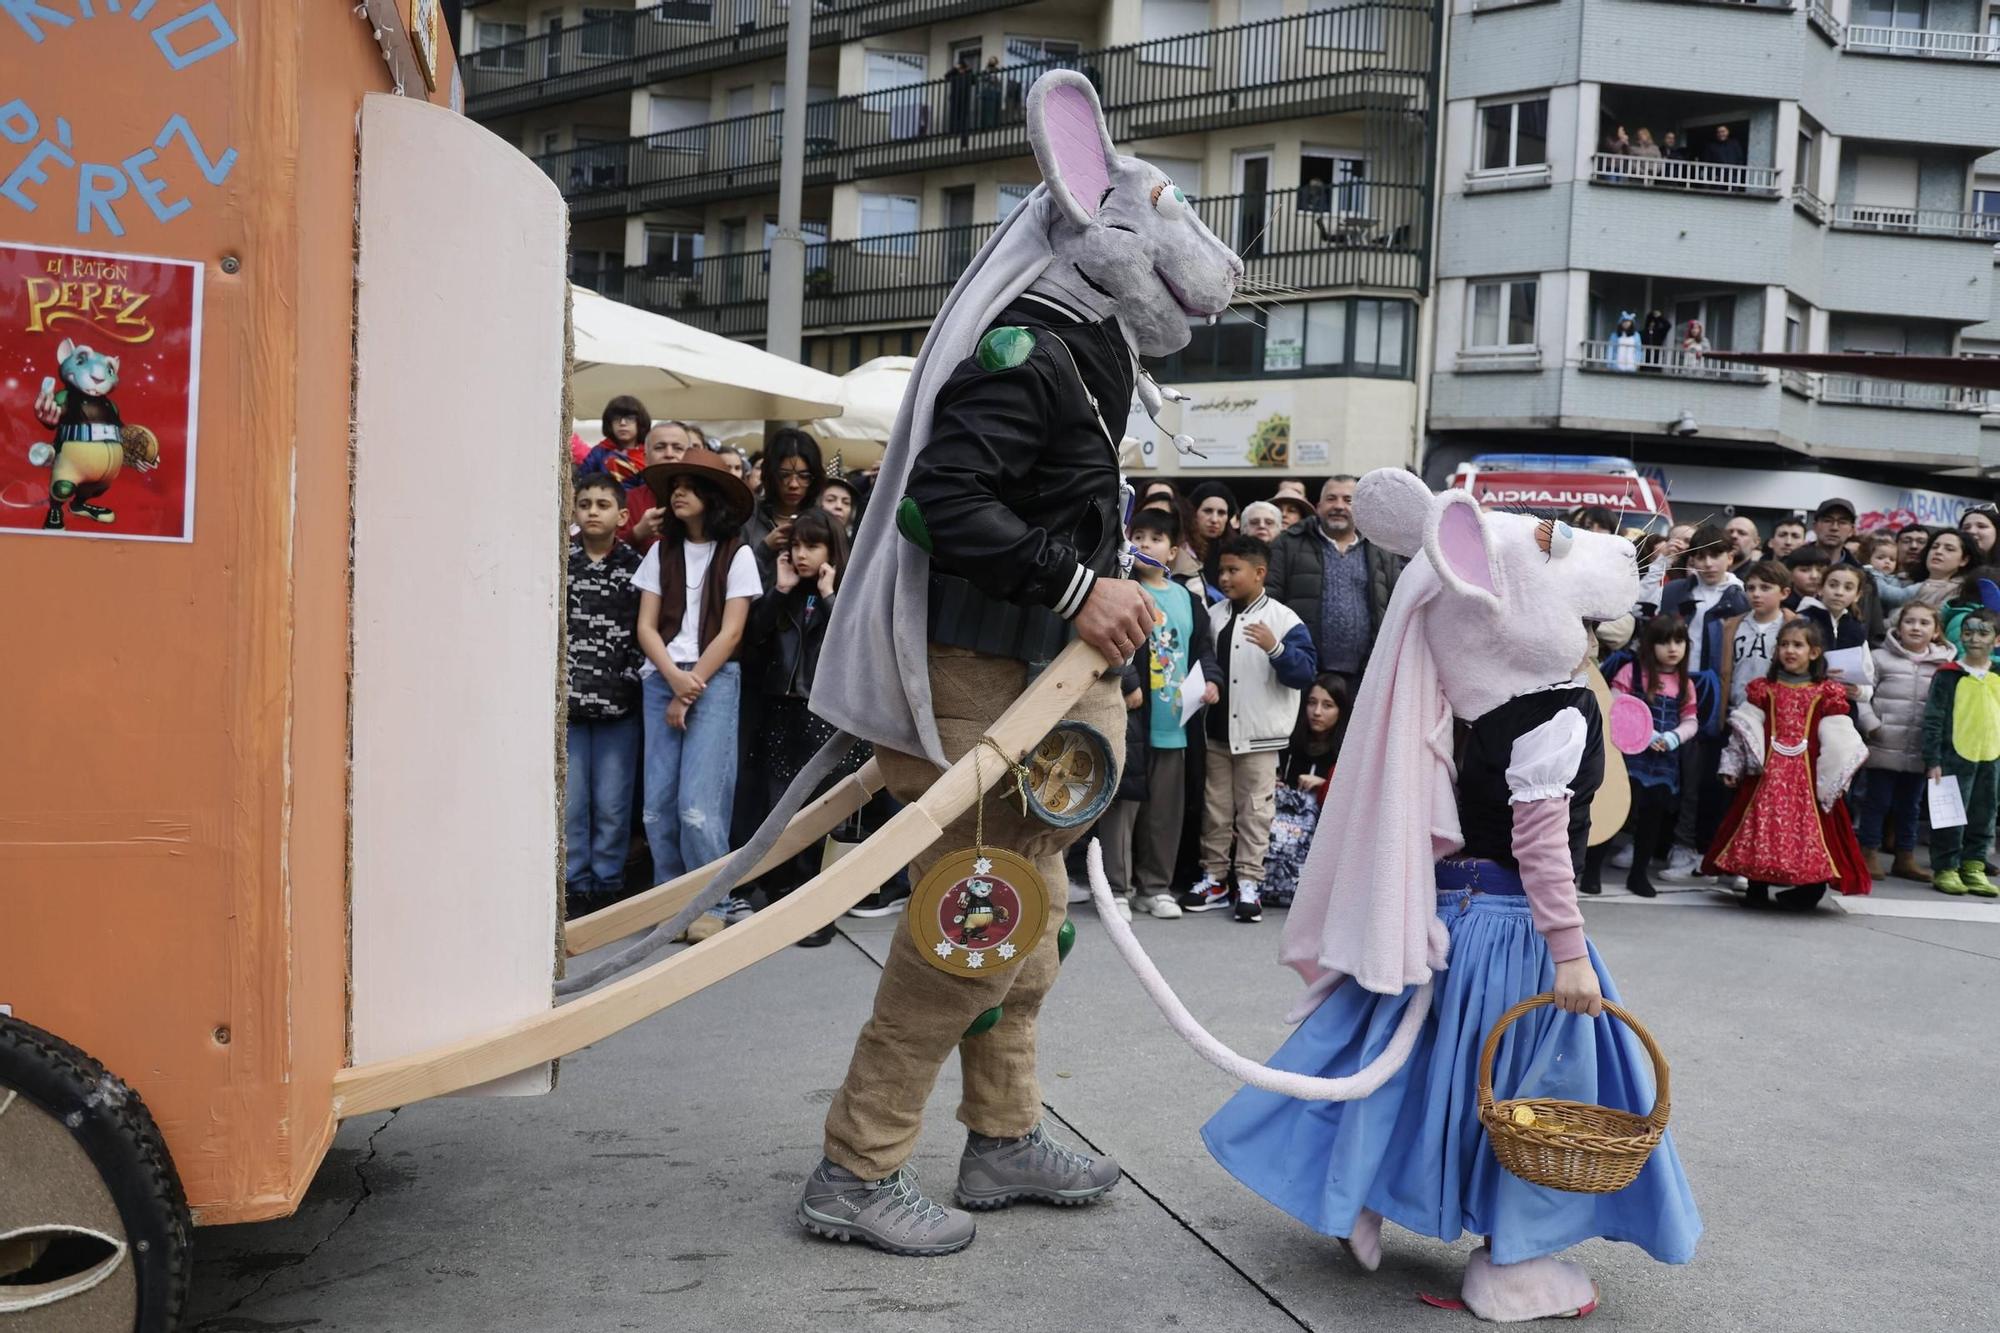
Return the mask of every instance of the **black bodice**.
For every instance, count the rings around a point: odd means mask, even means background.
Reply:
[[[1578,709],[1586,723],[1584,746],[1574,774],[1566,784],[1572,795],[1570,811],[1570,840],[1573,860],[1580,873],[1587,845],[1591,803],[1604,774],[1603,726],[1596,700],[1589,688],[1566,686],[1514,697],[1469,724],[1460,724],[1457,736],[1458,804],[1464,843],[1463,856],[1487,858],[1513,868],[1518,866],[1513,851],[1513,820],[1507,771],[1514,760],[1515,742],[1569,708]]]

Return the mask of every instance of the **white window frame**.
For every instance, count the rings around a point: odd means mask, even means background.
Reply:
[[[1539,320],[1542,304],[1539,291],[1539,275],[1511,275],[1482,279],[1468,280],[1462,350],[1474,353],[1525,353],[1539,348]],[[1535,325],[1531,339],[1524,344],[1504,341],[1508,327],[1512,323],[1511,310],[1515,287],[1526,284],[1535,288]],[[1476,342],[1476,314],[1479,291],[1494,287],[1498,292],[1496,335],[1503,340],[1490,344]]]
[[[632,53],[617,50],[618,32],[616,23],[620,15],[629,15],[634,11],[598,6],[583,8],[578,29],[577,54],[582,57],[595,60],[608,60],[625,58]],[[599,50],[587,44],[584,34],[609,37],[611,48]]]
[[[928,81],[928,52],[878,48],[869,48],[864,51],[864,95],[880,96]],[[888,110],[886,103],[869,109]],[[879,81],[893,77],[893,82]]]
[[[699,263],[705,249],[705,235],[698,227],[647,225],[644,229],[646,268],[651,269],[654,263],[653,245],[656,240],[667,240],[673,242],[674,254],[670,256],[670,262],[685,261],[690,264]]]
[[[1360,150],[1309,145],[1300,147],[1298,211],[1325,212],[1334,217],[1372,217],[1369,207],[1371,199],[1368,155]],[[1306,186],[1305,159],[1309,157],[1327,159],[1334,163],[1325,210],[1307,209],[1305,196]],[[1358,175],[1343,179],[1350,166],[1360,168]],[[1349,201],[1359,206],[1348,207]]]
[[[647,146],[650,151],[664,153],[701,154],[707,150],[707,126],[710,122],[710,107],[707,99],[674,97],[655,94],[649,96]],[[692,115],[698,117],[683,124],[660,125],[657,113],[664,105],[678,107],[683,116]]]
[[[1002,222],[1010,215],[1014,208],[1025,202],[1033,189],[1034,185],[1012,182],[1001,182],[997,184],[995,222]]]
[[[1538,93],[1522,93],[1480,100],[1475,106],[1471,166],[1468,174],[1470,178],[1490,180],[1513,177],[1547,178],[1550,170],[1547,133],[1549,94],[1543,91]],[[1520,108],[1538,102],[1544,106],[1543,161],[1536,163],[1519,162],[1520,144]],[[1487,111],[1503,106],[1509,108],[1507,162],[1497,167],[1486,167]]]
[[[909,234],[921,230],[921,199],[917,196],[877,192],[861,191],[857,227],[857,248],[866,253],[911,255],[915,252],[914,242]],[[876,210],[878,214],[906,203],[911,223],[908,227],[894,225],[870,230],[870,204],[878,200],[883,207]],[[884,237],[897,239],[884,245]],[[892,216],[888,220],[892,225],[896,219]]]
[[[529,35],[526,23],[476,19],[475,34],[475,67],[480,69],[524,73],[527,65],[527,50],[523,44]]]

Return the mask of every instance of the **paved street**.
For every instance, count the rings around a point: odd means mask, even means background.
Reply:
[[[1024,1207],[983,1218],[973,1249],[942,1261],[901,1260],[805,1237],[790,1220],[798,1188],[817,1156],[820,1121],[870,1000],[892,923],[843,921],[844,938],[819,951],[792,950],[564,1063],[555,1095],[523,1101],[441,1100],[347,1124],[300,1214],[285,1222],[201,1231],[192,1327],[206,1333],[677,1329],[938,1329],[1441,1330],[1473,1324],[1415,1301],[1417,1289],[1455,1293],[1457,1255],[1391,1229],[1382,1272],[1365,1276],[1323,1240],[1250,1195],[1210,1161],[1195,1131],[1232,1088],[1171,1036],[1084,907],[1078,945],[1045,1012],[1042,1069],[1050,1114],[1069,1134],[1117,1154],[1129,1176],[1100,1207],[1072,1212]],[[1806,920],[1752,913],[1701,889],[1642,903],[1616,892],[1586,906],[1591,933],[1674,1065],[1674,1128],[1708,1226],[1695,1264],[1670,1271],[1624,1245],[1585,1248],[1607,1297],[1589,1326],[1619,1333],[1990,1330],[1995,1308],[1987,1253],[2000,1171],[1990,1132],[2000,1047],[2000,905],[1957,902],[1892,882],[1862,916],[1826,908]],[[1142,938],[1203,1022],[1246,1054],[1268,1054],[1296,984],[1274,964],[1279,915],[1251,928],[1212,916],[1138,924]],[[955,1067],[940,1084],[916,1164],[930,1183],[949,1186],[960,1144]]]

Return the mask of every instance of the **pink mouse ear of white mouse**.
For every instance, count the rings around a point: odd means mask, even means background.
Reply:
[[[1026,112],[1028,134],[1037,162],[1056,202],[1075,222],[1087,224],[1094,218],[1110,185],[1115,152],[1095,91],[1080,72],[1059,69],[1041,76],[1029,91]]]

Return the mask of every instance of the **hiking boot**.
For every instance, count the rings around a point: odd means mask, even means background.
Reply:
[[[1932,876],[1930,871],[1919,865],[1911,851],[1900,851],[1895,854],[1888,873],[1892,876],[1906,879],[1921,883],[1931,883]]]
[[[1239,882],[1236,900],[1234,906],[1234,919],[1242,923],[1255,923],[1262,920],[1261,885],[1247,880]]]
[[[1942,893],[1954,896],[1963,896],[1969,892],[1969,887],[1963,880],[1959,871],[1948,866],[1934,872],[1932,887]]]
[[[1974,895],[1984,897],[1993,897],[2000,896],[2000,891],[1989,878],[1983,862],[1975,860],[1961,865],[1959,877],[1966,891]]]
[[[1154,895],[1143,895],[1136,898],[1133,905],[1135,910],[1147,913],[1157,919],[1179,919],[1184,915],[1182,907],[1171,894],[1162,892]]]
[[[797,1214],[800,1223],[813,1234],[845,1242],[856,1240],[893,1254],[918,1257],[952,1254],[968,1246],[975,1237],[975,1221],[968,1213],[933,1202],[922,1193],[915,1173],[907,1164],[883,1180],[867,1181],[823,1158],[806,1183]]]
[[[1203,912],[1228,907],[1231,902],[1231,895],[1227,887],[1212,875],[1204,873],[1203,878],[1182,894],[1179,901],[1182,908],[1188,912]]]
[[[1069,1148],[1049,1136],[1044,1125],[1040,1124],[1021,1138],[992,1138],[971,1131],[961,1159],[956,1198],[968,1209],[996,1210],[1024,1198],[1065,1206],[1094,1202],[1114,1186],[1123,1172],[1112,1157]]]

